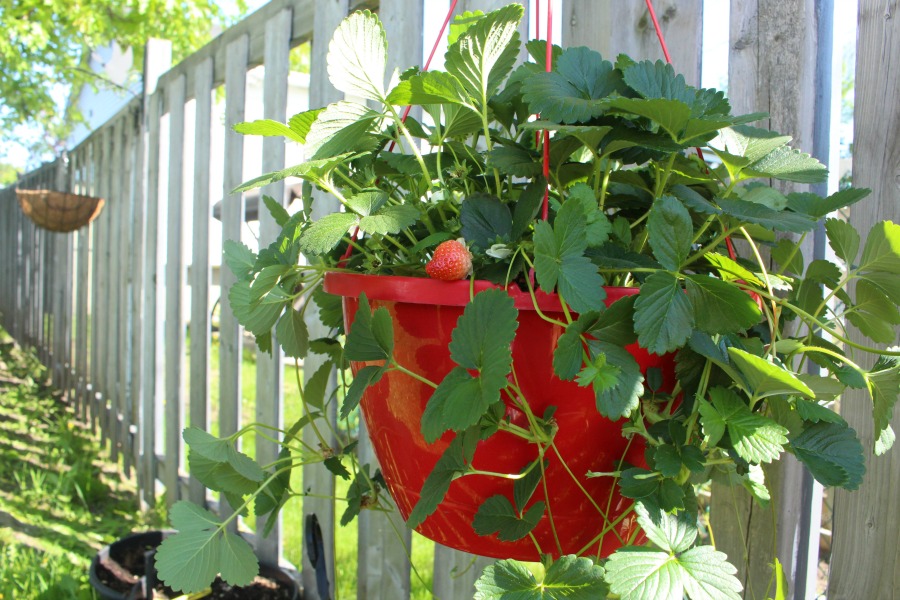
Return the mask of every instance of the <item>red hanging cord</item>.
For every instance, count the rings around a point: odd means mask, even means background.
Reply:
[[[550,147],[550,132],[546,128],[543,132],[543,175],[545,178],[545,186],[542,211],[542,220],[547,221],[549,214],[549,201]],[[552,0],[547,0],[546,46],[545,63],[545,71],[549,73],[552,69]]]
[[[441,28],[435,40],[432,48],[423,68],[423,71],[428,71],[441,39],[442,39],[458,3],[458,0],[452,0],[446,16]],[[345,263],[353,253],[353,247],[350,243],[340,260],[339,264]],[[410,105],[405,108],[401,117],[401,122],[405,123],[411,111],[412,106]],[[350,237],[351,241],[356,238],[359,232],[359,227],[355,227]],[[392,140],[387,152],[392,152],[396,144],[396,140]]]

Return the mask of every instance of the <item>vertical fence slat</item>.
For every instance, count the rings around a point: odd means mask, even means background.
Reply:
[[[333,32],[348,13],[350,0],[335,0],[324,3],[317,3],[313,19],[313,38],[311,42],[311,66],[309,96],[309,107],[319,107],[344,98],[330,84],[326,70],[326,60],[328,45]],[[307,497],[303,499],[303,509],[304,524],[314,515],[322,528],[324,555],[318,558],[327,570],[333,593],[334,567],[334,538],[335,516],[334,505],[329,499]],[[330,497],[334,495],[335,486],[332,474],[323,465],[305,465],[302,470],[302,488],[320,496]],[[305,593],[309,600],[321,600],[317,590],[316,571],[310,561],[307,540],[305,535],[303,542],[301,576]],[[313,217],[318,218],[339,209],[337,201],[323,194],[316,194],[313,204]],[[318,311],[313,304],[307,311],[306,320],[311,340],[327,334],[318,319]],[[304,377],[307,382],[324,361],[311,353],[304,361]],[[310,428],[304,428],[303,440],[315,448],[319,442]],[[325,417],[333,420],[336,416],[336,410]]]
[[[900,527],[900,512],[897,508],[897,498],[900,491],[900,451],[896,442],[887,455],[875,457],[871,454],[875,439],[872,418],[872,403],[863,390],[849,390],[842,397],[841,412],[859,435],[866,453],[866,474],[860,489],[852,492],[841,490],[835,492],[831,573],[827,595],[830,600],[853,600],[858,599],[887,600],[897,598],[900,587],[900,554],[896,533]],[[850,223],[862,233],[881,220],[900,221],[897,197],[900,185],[900,102],[900,3],[869,0],[861,0],[859,4],[854,118],[853,185],[872,189],[872,196],[850,210]],[[853,329],[849,337],[858,343],[872,343]],[[896,432],[900,426],[899,412],[895,406],[892,425]]]
[[[493,558],[479,557],[452,549],[436,544],[434,560],[435,567],[433,588],[435,596],[442,599],[468,598],[474,595],[474,584],[485,568],[494,562]]]
[[[637,60],[664,60],[664,56],[644,2],[622,2],[614,0],[568,0],[563,4],[562,41],[564,46],[587,46],[600,52],[604,59],[614,62],[617,54],[624,53]],[[676,71],[683,74],[690,85],[698,85],[700,81],[700,51],[702,40],[702,0],[658,0],[653,4]]]
[[[143,501],[150,506],[154,505],[157,474],[157,439],[161,429],[160,420],[164,387],[164,323],[165,305],[160,299],[164,274],[165,246],[160,217],[163,207],[160,197],[160,138],[162,93],[157,92],[157,81],[162,72],[168,68],[171,62],[172,44],[167,41],[152,39],[146,43],[144,77],[145,85],[143,97],[144,116],[143,127],[146,132],[146,208],[145,247],[142,271],[143,305],[142,323],[145,334],[142,339],[141,432],[142,477],[141,488]]]
[[[91,238],[90,242],[91,254],[91,286],[89,308],[90,345],[89,356],[89,382],[87,388],[87,398],[91,416],[91,427],[95,433],[100,426],[99,402],[100,392],[99,377],[100,369],[100,345],[102,321],[97,315],[102,314],[98,309],[101,303],[100,296],[100,249],[101,229],[100,225],[103,219],[103,211],[91,225]],[[93,195],[103,197],[98,175],[102,159],[101,152],[101,136],[95,134],[91,149],[90,184]]]
[[[280,11],[266,22],[264,61],[265,68],[263,101],[265,118],[283,122],[286,118],[287,92],[292,10],[287,8]],[[273,331],[272,354],[258,352],[257,357],[257,377],[256,418],[258,422],[280,427],[282,422],[283,384],[283,362],[280,350]],[[266,137],[263,142],[263,172],[270,172],[284,167],[285,153],[284,142],[277,138]],[[258,540],[257,553],[262,560],[277,562],[281,555],[281,529],[278,523],[267,538]],[[264,247],[274,240],[281,231],[260,200],[259,207],[260,235],[260,246]],[[278,446],[258,436],[256,445],[257,459],[264,464],[273,462],[277,457],[279,450]],[[264,187],[260,193],[273,197],[279,203],[284,203],[284,182],[278,182]],[[258,531],[263,529],[267,518],[259,517],[257,524]]]
[[[91,255],[89,246],[92,224],[79,230],[77,235],[76,280],[75,314],[75,394],[78,404],[78,413],[83,421],[87,421],[88,413],[88,403],[85,396],[87,387],[88,375],[88,312],[90,271],[89,267]],[[85,178],[87,169],[89,146],[85,145],[75,154],[76,180],[75,192],[82,194],[88,194]]]
[[[166,203],[167,209],[165,268],[166,277],[165,348],[165,461],[164,479],[167,501],[170,505],[180,498],[181,429],[184,422],[185,390],[183,378],[185,359],[185,349],[184,282],[185,274],[182,225],[185,214],[185,204],[183,200],[183,177],[186,77],[182,74],[167,85],[166,91],[169,119],[168,183]]]
[[[110,301],[110,232],[113,215],[116,209],[115,200],[112,196],[110,177],[111,146],[112,128],[107,126],[101,134],[101,160],[97,166],[97,176],[102,195],[107,199],[105,208],[98,217],[98,242],[97,246],[99,291],[97,302],[97,315],[96,324],[99,335],[98,352],[98,376],[96,382],[99,402],[101,439],[104,445],[111,442],[111,447],[114,452],[116,440],[110,439],[111,427],[111,412],[109,407],[110,389],[108,378],[110,367],[110,355],[112,351],[110,343],[110,331],[113,325],[109,316],[111,308]]]
[[[143,273],[146,248],[146,216],[147,210],[145,189],[146,181],[145,156],[146,152],[143,127],[144,107],[140,104],[131,117],[131,129],[133,133],[133,146],[132,155],[135,167],[132,179],[132,239],[130,245],[132,249],[129,258],[131,285],[129,301],[131,327],[129,344],[131,349],[130,359],[128,367],[130,425],[136,429],[131,437],[129,450],[139,486],[141,481],[142,467],[141,461],[142,391],[143,380],[142,365],[143,340],[152,321],[146,318],[143,309],[144,278]]]
[[[112,136],[108,146],[108,158],[105,163],[109,180],[110,200],[107,205],[110,212],[106,229],[106,247],[104,251],[107,257],[108,281],[108,309],[104,318],[107,331],[106,373],[104,394],[108,413],[108,424],[111,442],[110,451],[112,462],[118,462],[123,442],[119,380],[123,349],[120,345],[120,332],[122,325],[120,294],[123,276],[121,266],[122,258],[120,236],[122,225],[122,216],[125,211],[125,203],[122,186],[122,155],[121,148],[123,131],[121,119],[117,119],[111,128]]]
[[[122,321],[119,338],[121,346],[119,372],[119,387],[122,428],[122,446],[124,473],[130,477],[135,455],[135,441],[138,436],[135,412],[133,408],[132,366],[135,350],[133,343],[134,338],[133,331],[141,326],[135,314],[133,290],[140,281],[134,267],[136,256],[140,256],[142,250],[135,232],[136,226],[136,201],[135,186],[136,172],[142,169],[135,167],[137,158],[136,151],[139,136],[135,124],[134,114],[130,111],[122,117],[124,137],[122,151],[124,166],[122,176],[123,213],[121,221],[122,228],[120,234],[121,248],[127,248],[128,252],[122,252],[120,267],[122,274],[122,285],[119,298],[121,309]]]
[[[225,121],[222,217],[222,233],[223,245],[229,241],[240,242],[245,210],[244,196],[240,193],[232,194],[232,190],[242,182],[243,176],[244,145],[243,136],[232,130],[233,125],[245,120],[247,68],[249,49],[249,37],[244,34],[229,44],[226,53],[225,92]],[[219,356],[219,432],[222,437],[235,433],[239,429],[242,380],[241,374],[242,356],[242,329],[234,315],[227,297],[227,292],[236,281],[235,275],[224,264],[220,271],[219,328],[220,351]],[[235,507],[230,507],[225,495],[221,493],[220,504],[223,513],[230,513]],[[232,531],[236,531],[237,523],[233,520],[230,525]]]
[[[212,113],[213,62],[210,57],[198,65],[194,73],[195,120],[193,214],[191,277],[190,354],[190,425],[206,430],[208,421],[210,328],[209,311],[210,266],[209,241],[211,212],[210,205],[210,157]],[[190,477],[189,496],[194,503],[205,504],[206,487],[194,477]]]

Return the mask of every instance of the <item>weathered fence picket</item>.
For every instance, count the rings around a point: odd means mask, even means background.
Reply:
[[[229,306],[226,292],[236,279],[226,267],[220,270],[216,304],[209,241],[215,229],[211,208],[220,196],[216,172],[221,169],[221,226],[223,243],[242,240],[247,198],[230,191],[247,178],[285,166],[285,145],[279,138],[265,138],[260,159],[250,168],[250,144],[230,128],[248,115],[248,71],[263,64],[263,117],[287,120],[289,52],[301,43],[311,43],[310,107],[343,99],[328,83],[325,58],[331,33],[350,10],[379,10],[387,31],[392,69],[415,65],[433,40],[423,38],[426,3],[422,0],[274,0],[172,68],[170,44],[155,39],[147,45],[143,92],[65,157],[23,176],[21,188],[51,187],[105,198],[105,209],[90,226],[69,235],[36,228],[18,209],[13,187],[0,191],[0,317],[5,328],[19,341],[37,348],[56,385],[65,390],[81,416],[89,421],[127,473],[134,466],[143,502],[151,505],[163,487],[169,504],[184,497],[203,502],[207,492],[188,472],[180,430],[187,424],[208,427],[210,389],[217,385],[219,435],[234,434],[247,419],[282,426],[284,361],[277,353],[256,355],[256,415],[242,415],[242,362],[244,334]],[[827,87],[832,1],[794,0],[778,3],[755,0],[731,0],[729,97],[736,112],[768,111],[771,128],[792,132],[799,146],[827,161]],[[771,573],[767,557],[775,544],[796,599],[814,598],[818,552],[820,493],[797,464],[767,474],[786,500],[775,509],[779,537],[771,528],[773,513],[758,510],[740,490],[718,487],[713,492],[712,522],[717,544],[740,564],[747,557],[750,568],[741,574],[749,598],[762,597]],[[896,190],[899,112],[885,113],[883,99],[898,97],[898,1],[861,0],[857,94],[857,184],[873,188],[882,201],[850,216],[857,224],[897,214],[886,192]],[[897,598],[900,557],[889,540],[900,515],[892,499],[900,477],[896,459],[873,462],[860,495],[838,493],[834,509],[834,554],[829,598]],[[636,58],[663,58],[644,1],[562,0],[555,3],[564,46],[587,45],[611,60],[622,51]],[[397,518],[364,512],[359,520],[358,589],[359,598],[409,598],[411,534]],[[655,7],[676,68],[692,85],[700,84],[703,1],[657,0]],[[315,517],[321,526],[325,553],[318,568],[327,571],[332,589],[320,596],[305,540],[286,540],[278,526],[270,538],[254,540],[261,558],[282,561],[284,543],[302,544],[301,576],[307,600],[334,596],[335,509],[332,500],[311,496],[303,499],[303,519]],[[473,581],[490,560],[439,547],[435,549],[433,593],[443,599],[471,597]],[[333,477],[320,464],[303,467],[303,487],[317,497],[334,495]],[[280,230],[259,200],[260,248],[269,244]],[[213,100],[219,87],[224,86],[223,154],[214,151],[218,112]],[[462,0],[457,11],[498,8],[507,0]],[[256,456],[268,463],[277,457],[277,445],[257,437]],[[866,438],[868,420],[855,418],[852,395],[847,395],[848,419]],[[333,200],[318,196],[313,207],[316,216],[339,209]],[[281,204],[288,200],[284,183],[261,190]],[[218,343],[218,382],[209,374],[213,345]],[[212,335],[211,303],[218,305],[218,336]],[[362,427],[360,452],[374,462]],[[319,365],[312,356],[303,367],[308,379]],[[535,36],[526,17],[520,31],[524,40]],[[209,506],[231,514],[224,496]],[[864,554],[866,578],[852,574]]]

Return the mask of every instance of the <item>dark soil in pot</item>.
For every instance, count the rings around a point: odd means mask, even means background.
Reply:
[[[152,567],[152,554],[167,536],[175,533],[170,531],[152,531],[130,535],[102,549],[93,559],[90,572],[91,584],[103,600],[143,600],[147,598],[144,582],[149,578],[155,591],[153,598],[160,599],[178,598],[184,595],[156,582],[155,571]],[[298,586],[286,573],[279,569],[263,564],[260,568],[260,575],[248,586],[234,587],[218,578],[211,584],[211,593],[204,598],[223,600],[294,600],[299,597]],[[148,578],[148,560],[151,573]]]

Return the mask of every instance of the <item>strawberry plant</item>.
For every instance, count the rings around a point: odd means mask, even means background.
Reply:
[[[863,199],[869,191],[849,188],[824,198],[810,192],[785,192],[771,182],[818,183],[826,178],[825,166],[789,145],[792,138],[752,125],[766,115],[733,115],[724,93],[690,86],[666,64],[618,56],[613,63],[588,48],[547,48],[542,41],[525,44],[535,62],[518,65],[520,5],[455,21],[442,71],[385,73],[387,38],[376,16],[363,10],[345,19],[331,43],[327,67],[334,87],[353,98],[293,116],[287,124],[259,121],[236,126],[241,133],[280,136],[305,145],[309,161],[247,182],[241,192],[292,176],[306,181],[305,208],[294,215],[269,202],[282,235],[259,253],[232,242],[224,257],[239,280],[229,292],[230,308],[263,348],[293,357],[325,356],[327,366],[305,376],[304,417],[281,435],[283,451],[274,464],[259,465],[237,449],[239,433],[220,440],[194,428],[185,431],[192,473],[211,489],[224,492],[238,512],[223,521],[203,508],[177,503],[170,513],[179,532],[159,548],[161,577],[171,586],[189,591],[203,587],[215,570],[236,584],[253,574],[250,549],[225,526],[252,505],[256,515],[275,514],[293,494],[289,472],[298,465],[320,462],[350,483],[342,524],[364,510],[400,510],[410,526],[426,532],[455,490],[471,481],[497,480],[500,492],[484,497],[465,526],[500,558],[478,580],[476,598],[545,598],[549,586],[565,597],[738,598],[741,587],[726,556],[700,541],[696,489],[715,476],[739,483],[761,503],[770,501],[762,466],[793,453],[823,485],[857,489],[866,470],[859,436],[832,407],[846,388],[865,389],[871,399],[878,455],[895,441],[889,422],[900,390],[900,351],[891,347],[900,318],[900,225],[883,221],[864,233],[832,214]],[[402,402],[387,394],[403,381],[428,390],[414,419],[419,451],[438,448],[411,504],[389,474],[356,459],[355,440],[339,436],[333,445],[321,433],[331,404],[344,420],[362,404],[367,419],[376,418],[375,401]],[[431,276],[436,296],[461,298],[458,315],[417,328],[381,298],[339,288],[339,277],[348,274],[373,282],[398,278],[413,289]],[[563,445],[588,446],[599,438],[569,425],[567,410],[586,396],[589,412],[573,421],[616,427],[616,460],[570,458]],[[589,541],[570,547],[559,502],[571,482],[594,516],[577,524]],[[480,456],[498,440],[511,440],[531,449],[514,469],[486,469]],[[811,260],[802,250],[806,237],[823,222],[833,258]],[[311,340],[304,317],[312,303],[332,337]],[[533,371],[520,361],[538,337],[552,347]],[[442,348],[410,346],[437,329],[450,334]],[[324,193],[342,209],[314,220],[312,210]],[[535,393],[528,380],[552,380],[565,394]],[[511,556],[545,563],[543,582]],[[319,448],[302,442],[303,428],[316,429]],[[419,117],[401,118],[398,106],[419,106]],[[872,340],[864,345],[849,339],[853,327]],[[325,391],[334,372],[342,394]],[[545,176],[542,137],[550,142]]]

